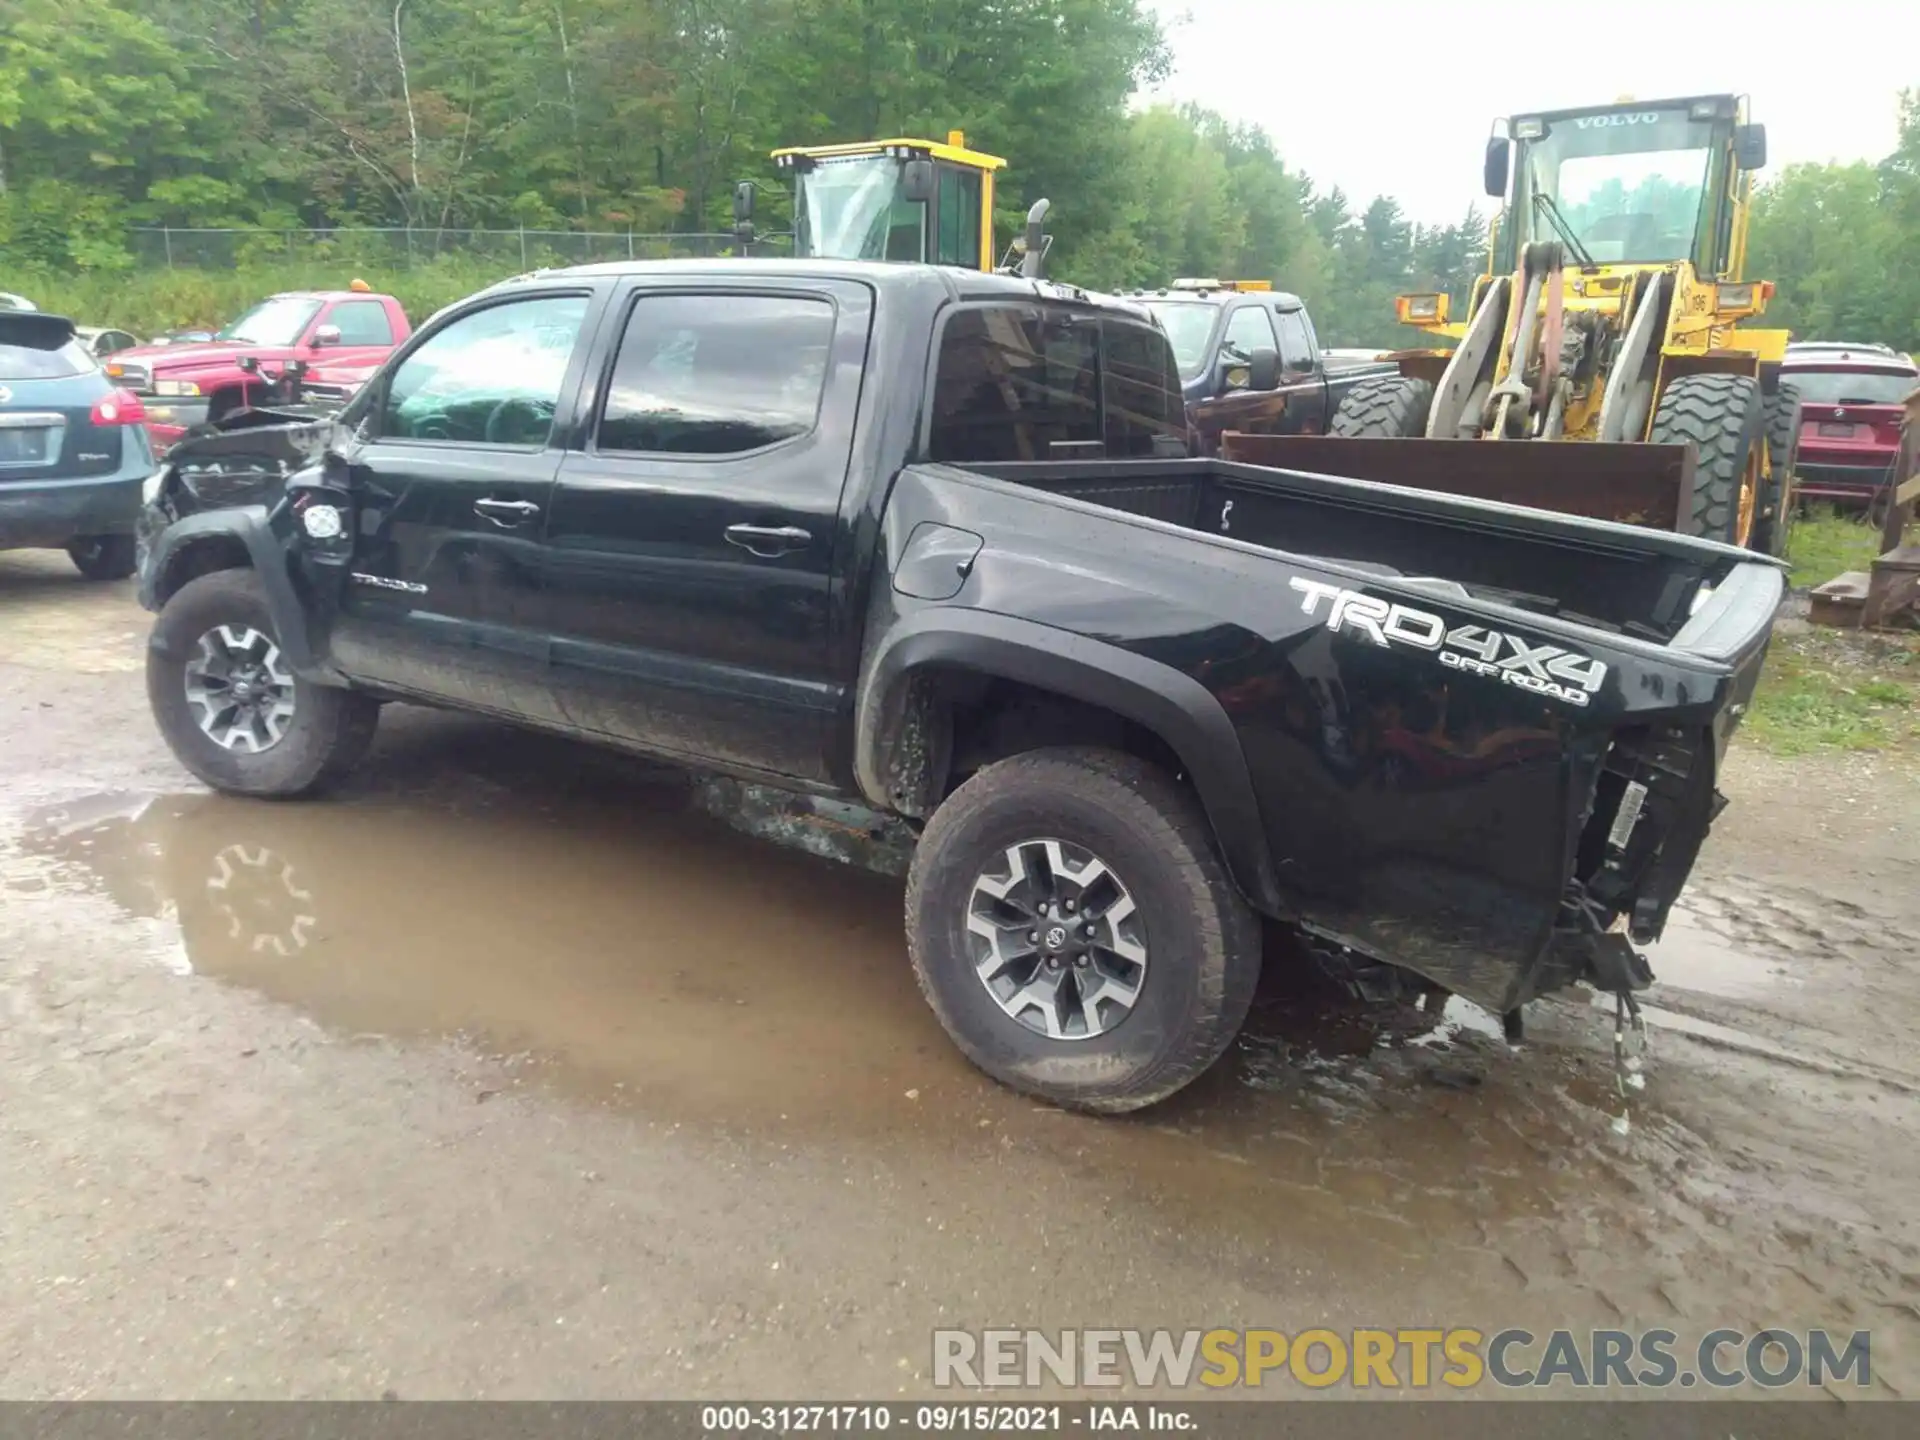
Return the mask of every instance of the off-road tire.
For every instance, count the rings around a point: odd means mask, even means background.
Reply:
[[[180,762],[199,779],[220,792],[265,798],[289,798],[317,793],[339,782],[364,755],[372,739],[379,715],[378,701],[357,692],[294,678],[294,713],[279,741],[254,754],[225,749],[201,729],[185,692],[186,667],[201,637],[221,625],[252,627],[279,645],[281,641],[257,573],[248,569],[229,569],[206,574],[188,582],[166,602],[154,624],[147,653],[147,683],[150,705],[164,739]]]
[[[981,1070],[1012,1088],[1069,1107],[1107,1114],[1140,1109],[1175,1093],[1214,1063],[1237,1035],[1250,1006],[1260,971],[1261,931],[1257,918],[1233,886],[1214,848],[1209,824],[1194,796],[1156,766],[1116,751],[1074,747],[1034,751],[994,763],[972,776],[939,807],[925,829],[911,866],[906,897],[907,946],[922,992],[952,1040]],[[1092,1039],[1053,1039],[1029,1029],[1004,1011],[977,976],[967,919],[975,881],[1013,845],[1041,836],[1085,848],[1104,860],[1136,899],[1149,959],[1133,1009],[1121,1022]]]
[[[1328,435],[1350,438],[1418,438],[1424,435],[1435,387],[1425,379],[1396,375],[1357,381],[1341,401],[1329,425]]]
[[[75,537],[64,549],[82,577],[92,580],[111,581],[125,580],[135,573],[137,559],[135,538],[129,535]]]
[[[1783,382],[1766,402],[1766,444],[1770,474],[1761,493],[1750,549],[1776,557],[1784,556],[1797,502],[1790,479],[1796,466],[1803,404],[1797,387]]]
[[[1659,399],[1648,437],[1655,444],[1694,443],[1698,455],[1689,512],[1682,517],[1685,534],[1736,544],[1740,494],[1748,464],[1765,438],[1765,404],[1758,380],[1743,375],[1697,374],[1676,378]]]

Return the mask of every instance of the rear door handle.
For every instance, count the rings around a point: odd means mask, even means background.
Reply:
[[[726,527],[725,536],[728,541],[761,558],[773,558],[810,544],[812,538],[810,532],[795,526],[778,527],[737,524]]]
[[[539,514],[541,507],[533,502],[518,500],[481,499],[474,503],[474,510],[488,520],[504,528],[511,528]]]

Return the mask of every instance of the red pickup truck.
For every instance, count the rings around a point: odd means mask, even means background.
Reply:
[[[304,361],[309,367],[360,371],[373,369],[410,334],[411,326],[403,307],[395,297],[371,292],[359,283],[345,291],[284,292],[263,300],[205,342],[138,347],[114,353],[105,367],[109,378],[142,398],[148,414],[148,428],[156,453],[163,453],[192,426],[244,407],[288,361]]]

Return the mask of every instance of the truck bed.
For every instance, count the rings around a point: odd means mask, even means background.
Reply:
[[[1777,562],[1710,541],[1482,501],[1215,460],[907,467],[885,503],[892,594],[869,634],[907,633],[922,625],[995,625],[925,613],[958,608],[1039,626],[1027,683],[1048,687],[1076,663],[1138,673],[1203,711],[1196,685],[1222,713],[1219,724],[1178,756],[1204,793],[1210,765],[1245,763],[1259,811],[1243,817],[1271,859],[1236,862],[1234,875],[1259,906],[1342,946],[1401,966],[1498,1011],[1585,977],[1610,990],[1644,983],[1627,942],[1657,939],[1716,812],[1718,765],[1758,678],[1785,579]],[[1215,826],[1230,836],[1243,819],[1221,805]]]
[[[1749,552],[1676,534],[1363,481],[1208,459],[1166,461],[1144,473],[1141,463],[1074,462],[972,466],[969,470],[1082,502],[1319,562],[1331,562],[1358,577],[1432,590],[1436,585],[1535,619],[1546,617],[1658,644],[1673,643],[1704,608],[1711,592],[1745,566],[1767,567]]]

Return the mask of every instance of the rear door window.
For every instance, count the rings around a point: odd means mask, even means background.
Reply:
[[[746,453],[802,436],[814,429],[825,385],[835,322],[834,304],[812,295],[676,294],[641,297],[635,304],[622,339],[595,439],[600,451],[720,456]]]

